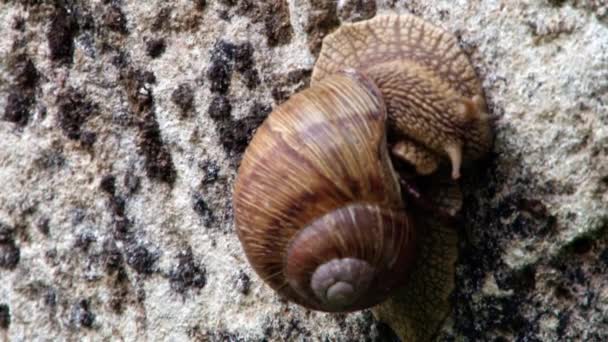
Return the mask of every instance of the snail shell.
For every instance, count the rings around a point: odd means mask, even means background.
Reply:
[[[234,192],[234,203],[237,231],[247,256],[257,273],[274,289],[289,299],[313,309],[327,311],[350,311],[369,307],[381,301],[405,279],[415,251],[413,222],[403,207],[398,181],[393,169],[386,145],[386,112],[379,90],[362,75],[352,72],[335,75],[296,95],[275,110],[258,130],[243,158]]]
[[[479,158],[489,150],[492,140],[483,93],[472,67],[452,36],[412,15],[379,17],[359,23],[345,25],[326,38],[314,70],[311,88],[298,93],[274,110],[256,133],[245,153],[237,176],[233,197],[237,233],[248,259],[255,270],[272,288],[288,299],[312,309],[332,312],[359,310],[380,303],[394,290],[407,283],[411,274],[419,275],[420,256],[437,257],[431,251],[442,250],[441,244],[450,239],[435,239],[418,226],[418,219],[403,201],[398,177],[391,158],[400,158],[412,164],[420,175],[433,173],[445,159],[452,163],[452,178],[459,178],[461,163]],[[417,287],[411,293],[427,293],[422,282],[412,281]],[[453,273],[453,258],[449,258],[444,269]],[[425,250],[417,251],[419,238],[426,243],[420,244]],[[451,243],[447,246],[451,254],[456,244]],[[446,307],[435,308],[445,315]]]

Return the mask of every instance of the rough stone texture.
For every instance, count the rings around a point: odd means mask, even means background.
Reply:
[[[483,80],[496,130],[496,142],[491,158],[476,171],[464,171],[466,233],[462,239],[453,312],[438,339],[443,340],[608,340],[608,95],[608,4],[597,0],[409,1],[379,0],[374,7],[369,1],[282,1],[274,9],[250,0],[197,1],[32,1],[0,0],[0,291],[0,339],[15,341],[54,339],[187,339],[207,341],[295,340],[394,340],[389,327],[374,320],[370,312],[345,315],[316,314],[279,300],[248,267],[233,230],[230,193],[240,156],[254,130],[273,107],[307,84],[321,38],[345,20],[357,20],[388,12],[412,12],[458,35]]]

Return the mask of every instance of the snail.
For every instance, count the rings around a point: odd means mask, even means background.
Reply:
[[[233,197],[236,231],[250,264],[267,284],[285,298],[310,309],[329,312],[349,312],[376,306],[408,282],[421,255],[429,254],[418,245],[425,232],[420,230],[417,208],[407,201],[396,160],[412,165],[418,175],[434,174],[444,161],[451,164],[451,178],[459,179],[462,164],[480,158],[490,150],[492,137],[482,88],[474,70],[453,36],[413,15],[389,15],[344,25],[324,39],[322,49],[314,68],[310,87],[296,94],[275,109],[257,130],[243,156],[235,183]]]

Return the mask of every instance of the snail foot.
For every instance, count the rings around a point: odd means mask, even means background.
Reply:
[[[440,221],[448,226],[457,227],[461,226],[462,218],[458,213],[459,212],[452,213],[445,207],[440,204],[433,203],[431,199],[422,193],[417,187],[407,180],[401,179],[400,181],[403,193],[407,203],[412,204],[413,207],[425,213],[429,213],[429,216],[435,217]],[[457,189],[459,194],[459,190]]]

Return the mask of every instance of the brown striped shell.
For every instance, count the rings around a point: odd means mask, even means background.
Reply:
[[[244,155],[236,182],[233,198],[237,232],[246,254],[255,271],[274,289],[292,301],[313,309],[327,311],[353,311],[375,305],[406,280],[415,252],[413,221],[404,209],[397,177],[393,169],[386,144],[386,113],[382,97],[373,83],[361,74],[351,72],[335,75],[296,95],[274,110],[258,130]]]
[[[313,71],[312,80],[313,84],[342,69],[353,68],[367,75],[379,88],[386,102],[389,125],[392,129],[391,148],[394,155],[412,163],[420,174],[429,174],[436,170],[442,157],[448,157],[452,163],[454,179],[459,177],[461,162],[477,159],[487,153],[491,146],[492,138],[483,91],[473,68],[454,36],[417,17],[410,15],[389,15],[342,26],[335,32],[324,39],[322,49]]]

